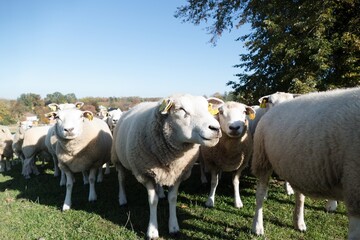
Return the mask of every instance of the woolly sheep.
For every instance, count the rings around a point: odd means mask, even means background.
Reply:
[[[5,126],[0,125],[0,172],[3,172],[7,170],[11,170],[10,160],[13,158],[13,151],[12,146],[13,142],[13,138],[9,128]]]
[[[294,215],[294,226],[301,231],[307,230],[304,220],[304,198],[302,194],[315,197],[344,200],[349,216],[349,239],[360,239],[360,190],[359,186],[360,178],[360,147],[360,137],[358,129],[360,128],[360,88],[352,88],[319,93],[308,94],[277,106],[262,117],[255,132],[252,165],[252,172],[259,180],[256,195],[256,210],[252,230],[257,234],[264,235],[262,207],[272,169],[280,176],[288,181],[295,190],[296,204]]]
[[[112,133],[114,129],[122,114],[122,111],[118,108],[114,108],[116,109],[108,109],[106,121],[111,131]]]
[[[20,123],[15,132],[13,138],[13,142],[12,147],[13,151],[18,158],[23,162],[25,158],[24,157],[22,150],[23,140],[24,140],[24,136],[26,129],[27,129],[25,124]]]
[[[93,114],[88,111],[82,111],[75,108],[66,109],[51,113],[56,120],[55,128],[55,132],[57,140],[56,147],[56,153],[61,171],[65,172],[66,178],[66,194],[62,210],[69,210],[71,206],[71,198],[74,178],[73,173],[89,171],[89,195],[88,200],[93,201],[97,200],[97,197],[95,189],[95,175],[98,168],[110,158],[110,153],[112,141],[112,136],[110,130],[104,121],[97,118],[93,118]]]
[[[256,118],[252,121],[250,121],[250,127],[252,135],[254,135],[255,130],[258,123],[262,116],[272,108],[284,102],[286,102],[298,97],[302,95],[300,94],[295,94],[283,92],[277,92],[272,94],[261,97],[258,101],[260,105],[256,110]],[[331,212],[336,210],[337,206],[337,201],[333,200],[328,200],[325,206],[326,211],[327,211]],[[294,191],[291,186],[286,180],[284,186],[287,194],[290,195],[294,194]]]
[[[118,171],[119,187],[119,202],[121,206],[127,203],[124,187],[124,168],[131,170],[136,179],[146,187],[148,195],[150,214],[147,236],[153,238],[158,238],[157,208],[159,193],[156,186],[170,186],[168,194],[169,210],[169,233],[178,233],[179,229],[176,213],[176,206],[178,189],[181,181],[189,177],[193,164],[198,159],[200,145],[213,146],[218,142],[221,132],[219,124],[216,120],[208,111],[208,103],[204,97],[186,95],[174,95],[159,102],[142,102],[123,114],[114,130],[114,137],[111,158]]]
[[[58,166],[58,160],[56,154],[56,144],[57,140],[55,132],[55,128],[54,126],[49,129],[49,130],[45,139],[45,144],[48,150],[48,151],[52,157],[54,165],[54,175],[55,177],[59,176],[60,173],[61,175],[60,186],[64,186],[66,183],[65,173],[61,172]],[[48,104],[48,107],[53,111],[57,111],[67,109],[77,108],[79,109],[85,104],[82,102],[76,102],[75,104],[69,103],[64,103],[60,104],[54,103]],[[52,115],[50,112],[50,115],[46,114],[44,115],[47,117],[51,119],[52,119]]]
[[[230,101],[217,106],[219,112],[216,117],[220,124],[222,136],[216,146],[212,147],[200,146],[201,158],[206,167],[211,173],[211,190],[207,202],[204,204],[208,207],[214,207],[215,201],[215,193],[218,183],[220,172],[233,172],[234,202],[234,206],[238,208],[243,207],[239,191],[239,179],[242,171],[247,165],[249,159],[252,153],[252,137],[249,128],[249,120],[247,119],[247,115],[253,119],[255,115],[255,111],[250,107],[240,103]]]
[[[24,156],[23,166],[22,173],[25,178],[30,178],[30,174],[33,173],[38,176],[39,172],[35,164],[36,157],[40,155],[40,154],[49,155],[48,149],[45,144],[45,139],[48,132],[51,126],[46,125],[44,126],[39,126],[30,128],[26,130],[24,134],[24,138],[22,146],[22,152]]]

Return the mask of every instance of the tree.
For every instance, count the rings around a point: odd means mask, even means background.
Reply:
[[[281,0],[275,1],[265,0],[237,0],[233,1],[227,0],[189,0],[188,5],[179,7],[175,16],[196,24],[212,21],[212,25],[208,26],[208,31],[213,36],[211,40],[214,44],[225,30],[231,30],[246,23],[251,24],[252,30],[249,34],[242,36],[237,39],[244,42],[248,52],[240,55],[240,63],[234,66],[243,70],[237,75],[240,80],[227,82],[241,101],[253,102],[261,96],[277,91],[284,91],[301,93],[343,87],[351,87],[360,85],[360,10],[360,0],[354,0],[339,1],[335,0],[313,1],[307,0]]]
[[[73,93],[68,94],[64,95],[62,93],[58,92],[55,92],[51,94],[47,94],[45,98],[45,104],[47,105],[51,103],[59,103],[57,104],[66,103],[75,103],[77,100],[76,95]]]
[[[32,93],[26,93],[22,94],[21,94],[19,98],[17,100],[19,104],[25,106],[25,107],[27,111],[33,111],[35,107],[39,106],[43,106],[44,104],[43,100],[42,100],[40,95]]]

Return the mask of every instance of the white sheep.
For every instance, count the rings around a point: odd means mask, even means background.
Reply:
[[[204,97],[188,95],[174,95],[161,102],[142,102],[123,114],[114,130],[114,137],[111,158],[118,171],[119,187],[119,203],[124,206],[127,202],[124,186],[124,168],[131,170],[136,179],[146,187],[148,195],[150,214],[147,237],[152,238],[158,238],[157,208],[159,193],[157,186],[170,186],[168,194],[169,210],[169,232],[173,234],[179,232],[179,227],[176,212],[177,193],[181,181],[189,177],[193,165],[198,158],[200,145],[213,146],[218,143],[221,132],[219,124],[216,120],[208,111],[208,103]]]
[[[360,88],[352,88],[305,95],[288,102],[278,105],[262,117],[255,132],[252,165],[252,172],[259,179],[256,194],[256,211],[252,228],[253,232],[259,235],[264,234],[262,206],[267,189],[269,178],[273,170],[284,179],[288,181],[295,190],[296,204],[294,215],[294,222],[295,228],[303,231],[307,230],[304,220],[304,198],[302,194],[315,197],[343,200],[347,208],[349,217],[349,239],[360,239],[360,190],[359,186],[360,178],[360,135],[358,130],[360,126]]]
[[[93,201],[97,200],[97,197],[95,189],[95,179],[96,171],[110,158],[110,154],[112,141],[112,136],[110,130],[104,121],[97,118],[93,118],[93,114],[88,111],[82,111],[76,108],[66,109],[51,113],[56,120],[55,128],[55,132],[57,140],[56,145],[56,154],[59,164],[59,168],[66,174],[66,194],[64,203],[62,207],[63,211],[71,209],[71,198],[74,179],[73,173],[89,171],[89,195],[88,200]]]
[[[107,110],[106,121],[111,131],[112,133],[114,129],[122,114],[122,112],[119,108],[115,108],[113,109],[111,108]]]
[[[11,170],[11,166],[10,162],[13,158],[13,152],[14,154],[12,147],[13,141],[13,137],[10,131],[9,127],[1,125],[0,126],[0,172],[3,172],[7,170]]]
[[[54,175],[55,177],[59,176],[59,173],[61,175],[60,186],[64,186],[66,183],[65,173],[61,172],[58,166],[58,160],[56,154],[56,144],[57,140],[55,132],[55,126],[54,126],[49,129],[49,130],[45,139],[45,144],[48,150],[52,157],[54,165]],[[60,110],[76,108],[80,109],[84,104],[83,102],[76,102],[75,104],[69,103],[64,103],[60,104],[54,103],[48,104],[48,107],[53,111],[60,111]],[[52,120],[52,115],[50,112],[49,117],[47,113],[45,116]],[[86,179],[85,182],[87,181]]]
[[[26,130],[24,134],[24,138],[22,146],[22,152],[24,156],[23,166],[22,173],[25,178],[30,178],[30,174],[33,173],[38,176],[39,172],[35,164],[36,157],[40,155],[40,154],[44,154],[44,156],[50,156],[47,148],[45,144],[45,139],[48,132],[51,126],[46,125],[44,126],[39,126],[30,128]]]
[[[252,120],[255,116],[255,111],[250,107],[240,103],[230,101],[225,103],[212,103],[217,104],[219,113],[215,115],[221,126],[222,136],[216,146],[212,147],[201,146],[200,149],[202,162],[211,173],[211,190],[207,202],[204,204],[208,207],[214,207],[215,201],[215,193],[219,179],[220,172],[233,172],[234,203],[235,207],[239,208],[244,207],[240,197],[239,186],[239,179],[242,171],[247,165],[252,153],[252,137],[249,128],[249,121],[246,117],[250,115]]]
[[[272,94],[261,97],[258,101],[260,105],[256,110],[256,118],[252,121],[250,121],[250,126],[251,132],[253,136],[257,125],[262,116],[267,112],[273,107],[285,102],[289,101],[302,95],[300,94],[295,94],[283,92],[277,92]],[[336,210],[337,206],[337,201],[333,200],[328,200],[325,206],[326,211],[332,212]],[[294,191],[291,186],[287,181],[285,181],[284,186],[285,190],[288,195],[290,195],[294,194]]]
[[[20,123],[15,132],[13,138],[13,142],[12,147],[13,151],[15,154],[21,161],[23,164],[24,158],[25,160],[22,150],[22,146],[24,138],[25,131],[28,129],[26,125],[21,123]]]

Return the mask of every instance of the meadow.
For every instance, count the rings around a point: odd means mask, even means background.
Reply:
[[[129,173],[126,183],[128,202],[127,206],[120,207],[118,203],[118,191],[117,174],[113,166],[109,175],[105,175],[103,183],[96,183],[98,199],[95,203],[88,203],[88,185],[83,184],[81,174],[76,174],[76,181],[73,188],[72,209],[63,213],[61,209],[65,195],[65,187],[59,187],[59,178],[53,177],[52,163],[46,163],[42,165],[37,162],[41,174],[25,180],[21,174],[21,164],[14,165],[12,170],[0,174],[0,239],[5,240],[23,239],[28,240],[68,239],[145,239],[149,215],[146,189]],[[283,180],[272,178],[267,201],[264,204],[264,214],[265,236],[259,238],[251,233],[252,220],[255,210],[255,198],[256,180],[248,171],[241,177],[240,186],[240,192],[244,205],[243,209],[234,209],[233,204],[233,191],[230,173],[224,173],[218,187],[214,208],[206,208],[204,204],[211,186],[201,184],[199,166],[195,164],[191,177],[180,185],[177,207],[177,212],[181,233],[175,236],[168,235],[168,205],[165,199],[160,201],[158,207],[158,218],[160,239],[310,239],[347,239],[348,221],[344,204],[340,202],[338,209],[335,213],[327,213],[324,209],[325,201],[306,198],[305,209],[305,219],[307,226],[307,232],[303,233],[292,229],[292,215],[294,203],[294,196],[286,196],[283,186]]]

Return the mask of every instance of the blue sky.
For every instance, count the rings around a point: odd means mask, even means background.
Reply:
[[[95,97],[123,97],[128,96],[151,97],[163,97],[176,93],[186,93],[208,96],[217,92],[223,93],[231,91],[231,87],[225,85],[227,81],[237,79],[234,75],[240,71],[232,66],[239,63],[239,54],[244,52],[243,43],[234,40],[248,31],[246,28],[234,30],[230,33],[224,33],[215,46],[209,43],[210,38],[203,26],[196,26],[190,23],[184,23],[173,16],[177,7],[183,5],[186,1],[152,0],[137,0],[131,1],[109,0],[6,0],[0,2],[0,79],[1,83],[0,98],[15,99],[23,93],[35,93],[44,98],[49,93],[60,92],[64,94],[73,93],[79,98],[90,96]]]

